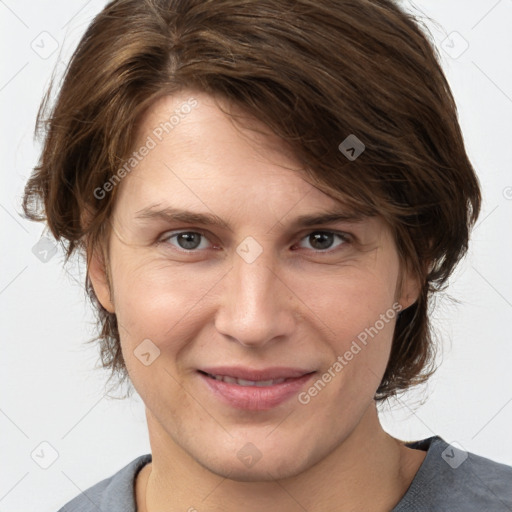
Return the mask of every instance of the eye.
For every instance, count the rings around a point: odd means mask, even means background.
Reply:
[[[161,240],[160,238],[160,243],[170,243],[175,246],[182,250],[187,251],[193,251],[197,249],[205,249],[209,247],[205,246],[206,237],[203,233],[191,231],[182,231],[172,234],[167,234]],[[176,243],[172,242],[175,241]]]
[[[180,231],[178,232],[170,232],[160,239],[158,243],[170,244],[183,251],[192,252],[198,250],[203,250],[208,248],[210,243],[204,233],[196,231]],[[329,249],[333,250],[351,241],[350,235],[343,233],[339,233],[327,231],[314,231],[305,236],[298,245],[303,248],[304,241],[310,244],[311,249],[316,252],[330,252]],[[338,239],[338,243],[336,245],[336,239]]]
[[[327,231],[317,231],[309,233],[302,241],[306,241],[310,243],[313,250],[318,251],[326,251],[328,249],[332,249],[333,244],[335,243],[335,239],[337,238],[341,241],[335,247],[335,248],[345,244],[345,243],[350,242],[350,235],[343,233],[338,233]],[[299,246],[303,247],[302,245]]]

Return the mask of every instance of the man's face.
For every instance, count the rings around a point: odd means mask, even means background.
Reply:
[[[152,443],[168,447],[213,472],[238,480],[265,480],[295,475],[326,457],[354,432],[370,406],[388,361],[397,312],[414,301],[408,279],[398,295],[399,260],[389,227],[378,217],[307,223],[301,217],[316,217],[331,212],[348,213],[342,204],[308,183],[297,162],[277,139],[248,130],[239,131],[208,95],[187,92],[158,101],[144,117],[129,174],[121,181],[113,215],[109,254],[112,302],[105,284],[91,266],[91,278],[102,304],[117,315],[123,354],[132,383],[146,405]],[[190,111],[165,131],[161,126],[192,96],[199,102]],[[204,219],[171,216],[179,210],[222,220],[220,224],[206,223]]]

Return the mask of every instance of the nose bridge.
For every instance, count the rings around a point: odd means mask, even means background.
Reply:
[[[293,324],[293,317],[286,299],[287,295],[285,286],[277,276],[279,271],[270,250],[263,250],[254,258],[254,251],[250,258],[246,257],[254,248],[249,247],[249,251],[245,253],[239,249],[245,249],[241,243],[237,253],[233,255],[233,265],[224,282],[223,296],[216,320],[217,329],[223,334],[246,346],[256,346],[265,344],[277,337],[290,334]]]

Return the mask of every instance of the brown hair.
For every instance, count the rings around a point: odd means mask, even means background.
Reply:
[[[470,230],[479,214],[481,200],[478,180],[466,153],[452,93],[441,68],[436,50],[419,26],[421,22],[389,0],[116,0],[107,5],[89,26],[73,56],[53,109],[48,113],[50,90],[41,104],[37,126],[45,135],[42,157],[27,184],[23,204],[25,215],[34,220],[46,220],[53,235],[64,242],[68,258],[76,249],[87,250],[105,242],[117,188],[100,200],[93,192],[111,178],[132,150],[138,121],[155,99],[187,87],[231,100],[288,142],[315,185],[363,215],[381,215],[391,224],[402,263],[418,277],[423,286],[417,302],[398,315],[389,362],[375,398],[380,401],[425,380],[433,373],[435,352],[427,309],[432,293],[442,289],[455,266],[467,249]],[[102,365],[124,380],[127,376],[121,350],[116,316],[99,305],[88,277],[85,284],[98,313]],[[352,162],[337,147],[351,133],[365,144],[366,150]],[[82,218],[86,209],[92,214],[86,226]]]

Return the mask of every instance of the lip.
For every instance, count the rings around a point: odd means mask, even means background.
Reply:
[[[240,409],[259,411],[268,410],[276,407],[297,394],[300,390],[312,377],[317,372],[305,369],[282,367],[277,367],[262,369],[254,369],[239,367],[213,367],[209,368],[202,368],[197,372],[201,379],[207,386],[210,392],[223,402],[235,408]],[[255,381],[262,381],[280,379],[287,379],[283,382],[263,387],[241,385],[217,380],[206,374],[228,376],[234,378]]]
[[[254,369],[238,366],[222,366],[218,367],[199,368],[200,371],[213,375],[218,375],[227,376],[235,378],[256,381],[272,380],[282,378],[296,378],[312,372],[312,370],[288,367],[272,367],[261,369]]]

